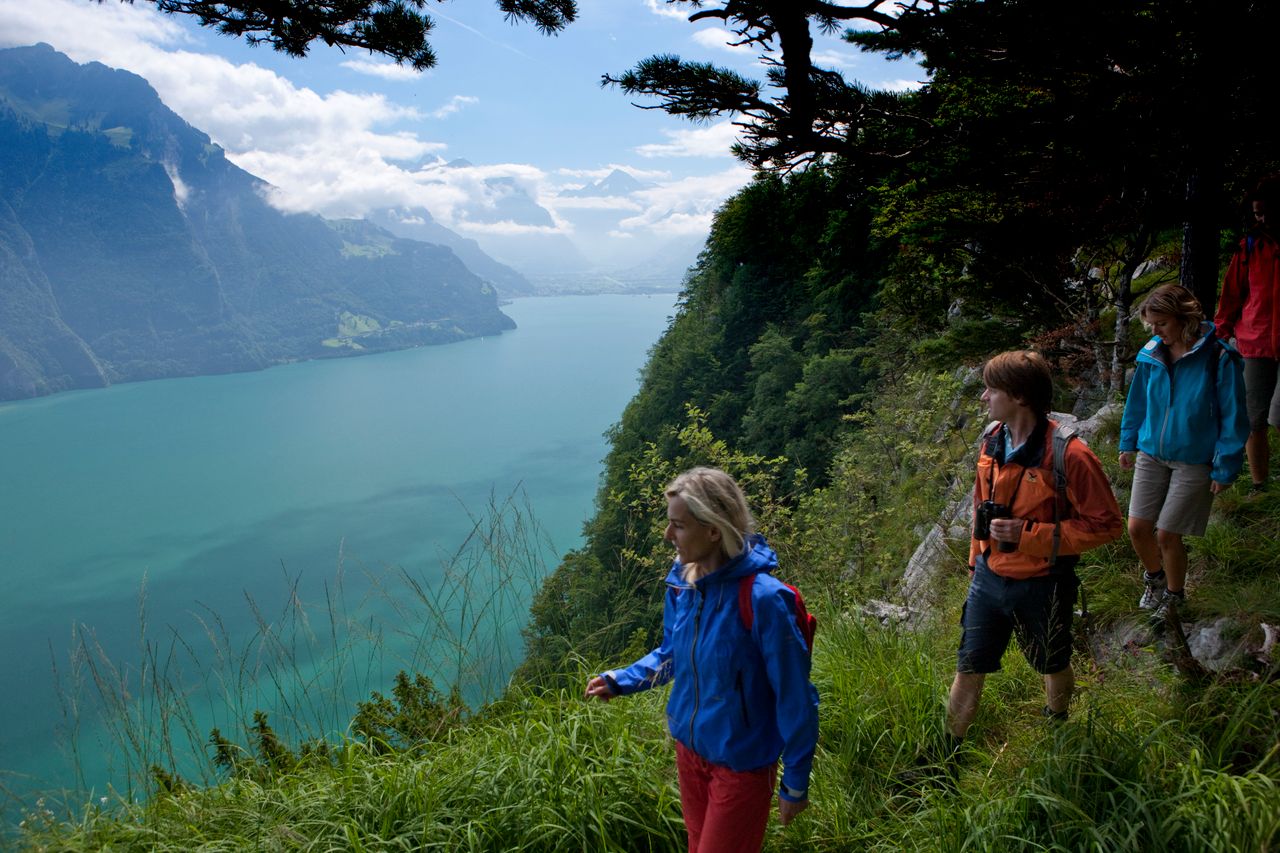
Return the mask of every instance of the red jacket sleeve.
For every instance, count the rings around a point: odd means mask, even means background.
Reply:
[[[1214,320],[1217,337],[1227,340],[1234,336],[1234,325],[1240,318],[1247,295],[1247,265],[1245,259],[1245,252],[1243,245],[1232,256],[1225,276],[1216,314]]]

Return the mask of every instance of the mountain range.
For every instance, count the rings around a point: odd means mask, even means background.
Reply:
[[[95,63],[79,65],[47,45],[0,50],[0,378],[0,401],[149,378],[250,370],[288,361],[440,343],[512,329],[515,324],[498,309],[499,294],[530,291],[523,276],[485,256],[476,245],[431,223],[424,210],[377,223],[280,212],[265,201],[265,183],[231,163],[220,147],[165,106],[145,79]]]

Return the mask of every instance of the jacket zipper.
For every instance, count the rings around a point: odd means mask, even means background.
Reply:
[[[1174,403],[1174,365],[1170,364],[1167,368],[1169,384],[1168,404],[1166,407],[1162,421],[1159,438],[1157,445],[1159,452],[1159,457],[1164,459],[1164,441],[1170,415],[1173,409]]]
[[[736,684],[737,690],[739,697],[743,719],[745,724],[748,729],[750,728],[750,722],[747,704],[745,700],[745,692],[743,682],[742,670],[737,671]]]
[[[694,702],[689,722],[689,744],[692,751],[697,752],[694,742],[694,722],[699,709],[700,700],[699,689],[699,683],[696,660],[696,650],[700,633],[700,621],[703,604],[706,596],[695,586],[694,590],[697,597],[697,608],[695,612],[694,631],[693,639],[690,648],[690,661],[693,683]]]

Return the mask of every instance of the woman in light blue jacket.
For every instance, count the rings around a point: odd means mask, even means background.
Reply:
[[[809,678],[811,629],[797,592],[771,576],[778,560],[761,535],[752,533],[752,519],[741,489],[727,473],[713,468],[695,468],[677,477],[667,488],[668,524],[664,537],[676,547],[676,561],[667,577],[662,644],[630,666],[593,677],[587,685],[586,697],[609,700],[674,681],[667,705],[668,726],[676,744],[681,800],[691,853],[749,853],[761,848],[774,796],[783,825],[807,808],[810,771],[817,739],[818,695]],[[784,764],[780,782],[775,787],[779,757]]]
[[[1213,323],[1204,321],[1202,309],[1192,292],[1173,283],[1153,289],[1140,310],[1141,321],[1155,334],[1139,353],[1120,428],[1119,463],[1124,470],[1135,468],[1127,529],[1143,567],[1144,590],[1138,607],[1154,611],[1153,619],[1162,621],[1168,609],[1184,602],[1187,558],[1183,537],[1204,535],[1214,495],[1232,484],[1240,472],[1249,431],[1241,359],[1235,350],[1215,337]]]

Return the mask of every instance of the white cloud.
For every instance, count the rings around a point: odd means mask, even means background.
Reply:
[[[479,98],[473,96],[459,95],[455,95],[443,106],[434,111],[430,114],[432,118],[441,119],[445,118],[458,112],[467,106],[479,103]]]
[[[546,226],[528,225],[507,220],[495,222],[479,222],[464,220],[453,224],[460,230],[472,235],[509,236],[540,235],[553,235],[571,232],[572,228],[561,225],[553,226]]]
[[[645,207],[639,214],[620,220],[617,230],[623,233],[649,232],[669,236],[705,233],[709,230],[714,212],[723,202],[751,179],[752,172],[746,166],[735,166],[715,174],[681,179],[659,186],[639,191],[635,195]]]
[[[653,13],[662,17],[677,19],[682,21],[687,20],[691,12],[686,8],[682,8],[675,4],[665,2],[665,0],[645,0],[646,7]]]
[[[759,52],[759,48],[748,45],[734,44],[742,39],[731,31],[721,28],[699,29],[692,36],[694,42],[705,48],[715,49],[741,55],[753,55]]]
[[[736,140],[738,130],[731,121],[726,120],[714,125],[684,129],[661,131],[670,140],[665,143],[652,143],[639,146],[634,150],[643,157],[721,157],[729,154],[731,146]]]
[[[423,74],[408,65],[389,62],[378,62],[362,59],[341,61],[341,66],[360,74],[371,76],[390,81],[407,81],[417,79]]]
[[[584,178],[597,181],[606,177],[614,171],[622,171],[641,181],[658,181],[670,178],[670,172],[664,170],[642,169],[623,164],[609,164],[602,167],[591,169],[581,169],[561,168],[556,170],[555,174],[573,178]],[[561,189],[578,189],[581,185],[570,187],[566,186]]]
[[[711,176],[675,180],[667,170],[613,163],[593,168],[564,168],[552,173],[520,162],[451,168],[441,160],[416,168],[405,166],[446,152],[446,142],[427,137],[420,129],[430,117],[443,117],[478,103],[477,98],[459,94],[433,112],[400,105],[384,95],[335,91],[323,94],[253,63],[237,64],[212,54],[195,52],[198,42],[175,19],[158,14],[149,3],[122,4],[113,0],[100,4],[86,0],[0,0],[0,45],[11,46],[46,40],[78,62],[98,61],[145,76],[169,107],[220,144],[233,162],[267,182],[264,193],[280,209],[339,217],[361,216],[373,209],[425,207],[440,224],[477,236],[541,235],[615,231],[629,240],[659,234],[705,233],[715,208],[749,179],[750,171],[738,166]],[[642,157],[725,157],[735,129],[729,122],[666,132],[667,141],[637,148]],[[599,180],[617,168],[653,186],[623,200],[559,198],[568,183]],[[509,221],[501,197],[519,191],[549,211],[553,225],[530,225]],[[684,12],[650,0],[649,9],[665,17],[686,17]],[[345,67],[358,73],[383,74],[365,67],[395,67],[351,61]],[[174,194],[182,195],[181,177],[174,175]]]
[[[115,53],[115,58],[121,64],[135,53],[153,51],[152,45],[174,45],[191,42],[177,21],[152,12],[149,7],[115,2],[89,3],[72,0],[46,0],[40,3],[17,0],[1,0],[0,5],[0,47],[22,46],[42,41],[51,43],[58,49],[80,62],[96,60],[105,61],[102,55],[107,45],[120,44],[124,49]]]
[[[609,210],[640,211],[643,207],[629,197],[610,196],[574,197],[558,195],[543,201],[554,210]]]
[[[883,81],[876,85],[879,88],[890,91],[913,91],[923,87],[926,81],[921,80],[897,79],[895,80]]]
[[[820,67],[840,69],[849,69],[857,67],[859,58],[856,54],[833,49],[815,50],[811,56],[813,64]]]

